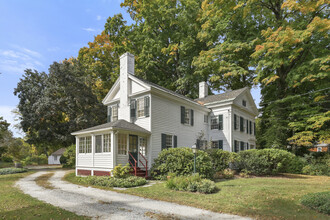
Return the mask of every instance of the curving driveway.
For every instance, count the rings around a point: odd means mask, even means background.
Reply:
[[[164,215],[165,218],[186,219],[215,219],[246,220],[251,218],[242,217],[234,215],[222,214],[182,205],[160,201],[109,191],[72,184],[62,180],[62,178],[67,171],[55,171],[55,173],[49,180],[55,189],[51,190],[38,186],[35,182],[35,178],[48,172],[43,171],[38,172],[33,174],[19,180],[16,184],[23,192],[32,196],[33,197],[45,202],[83,216],[88,216],[97,219],[149,219],[158,214]]]

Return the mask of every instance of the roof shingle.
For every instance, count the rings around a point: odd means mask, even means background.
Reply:
[[[238,96],[244,91],[249,88],[247,87],[240,89],[231,91],[224,93],[214,95],[206,96],[205,98],[195,99],[195,101],[203,105],[204,104],[220,101],[222,101],[236,98]]]

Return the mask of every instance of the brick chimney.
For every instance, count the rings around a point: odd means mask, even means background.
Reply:
[[[200,82],[199,85],[199,98],[205,98],[208,94],[208,86],[206,82],[204,81],[202,82]]]

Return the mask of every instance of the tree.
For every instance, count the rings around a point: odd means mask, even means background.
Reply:
[[[261,114],[258,142],[263,147],[275,147],[286,148],[287,144],[302,144],[307,134],[313,133],[302,146],[311,145],[316,141],[328,139],[321,133],[329,133],[329,117],[325,105],[329,97],[327,87],[329,87],[329,58],[328,54],[329,48],[328,34],[329,30],[329,15],[326,10],[330,1],[325,0],[317,1],[272,0],[216,1],[206,0],[203,4],[202,29],[198,37],[209,40],[210,49],[202,52],[200,57],[194,61],[199,73],[211,72],[212,78],[225,86],[230,84],[226,79],[235,84],[235,77],[241,78],[236,85],[241,86],[253,79],[256,84],[260,83],[262,91]],[[324,121],[321,126],[314,126],[314,121]],[[302,99],[296,98],[306,93],[311,94]],[[301,126],[304,122],[308,127]],[[306,115],[303,117],[296,117],[299,115]],[[299,107],[302,103],[304,107]]]
[[[7,122],[7,121],[3,119],[4,118],[0,116],[0,140],[4,139],[3,138],[4,133],[9,130],[8,129],[8,128],[10,124],[8,123]]]
[[[27,141],[31,144],[35,144],[38,148],[42,148],[46,156],[49,147],[56,148],[59,146],[68,146],[74,142],[74,137],[69,133],[82,129],[104,122],[106,118],[105,109],[93,93],[90,85],[83,69],[75,59],[66,60],[61,63],[54,62],[49,69],[49,74],[41,73],[36,71],[26,70],[24,78],[20,80],[14,94],[19,96],[20,101],[18,107],[21,116],[21,125],[23,130],[27,135]]]

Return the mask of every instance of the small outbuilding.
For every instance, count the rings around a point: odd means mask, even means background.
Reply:
[[[48,158],[48,163],[49,165],[56,164],[60,164],[60,158],[63,154],[66,149],[67,148],[60,148],[60,149],[52,153]]]

